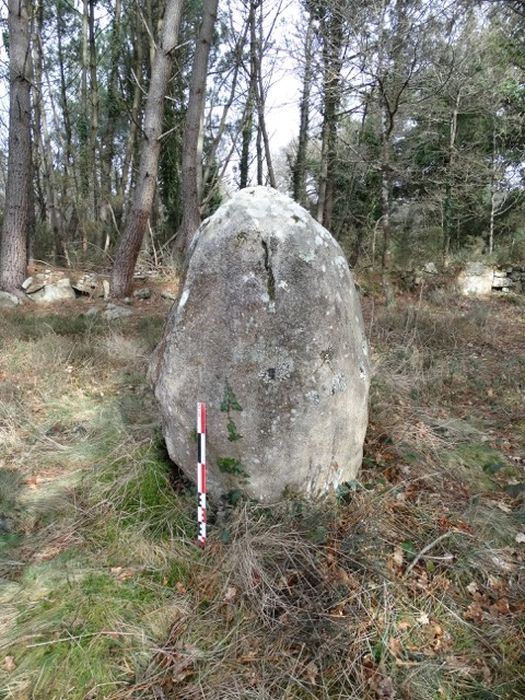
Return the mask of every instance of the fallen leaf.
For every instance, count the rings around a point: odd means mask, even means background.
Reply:
[[[236,597],[237,595],[237,590],[235,587],[231,586],[229,587],[228,587],[224,595],[224,601],[227,603],[232,603]]]
[[[346,586],[351,590],[358,590],[360,586],[359,582],[354,575],[350,573],[339,567],[335,569],[332,575],[333,579],[337,581],[337,582]]]
[[[478,590],[478,586],[476,582],[474,581],[472,581],[466,588],[466,589],[471,595],[475,595],[475,594]]]
[[[400,546],[396,546],[393,553],[392,558],[395,564],[399,567],[403,566],[404,556],[403,550]]]
[[[38,482],[39,481],[38,476],[31,476],[26,479],[25,482],[27,486],[30,490],[33,490],[37,488]]]
[[[398,630],[401,631],[405,631],[411,628],[411,623],[405,620],[401,620],[397,625]]]
[[[383,700],[394,700],[395,696],[395,692],[392,680],[391,678],[387,676],[380,679],[375,688],[378,699]]]
[[[400,640],[396,637],[390,637],[389,639],[388,646],[390,651],[394,657],[401,657],[403,649]]]
[[[318,668],[314,662],[311,662],[305,667],[304,672],[307,679],[312,685],[316,685],[317,677],[319,672]]]
[[[9,673],[10,673],[15,670],[16,667],[13,656],[6,656],[3,661],[3,666],[5,671]]]
[[[115,567],[110,567],[110,573],[119,581],[124,581],[129,579],[133,577],[133,570],[124,568],[120,566]]]
[[[423,625],[427,625],[431,622],[430,621],[428,614],[424,612],[423,611],[417,619],[417,623],[418,622]]]
[[[490,575],[488,577],[488,585],[492,588],[496,589],[500,589],[502,586],[502,580],[501,578]]]
[[[515,566],[511,563],[495,555],[491,557],[491,558],[494,564],[505,571],[512,572],[515,568]]]
[[[490,607],[491,612],[495,612],[504,615],[508,614],[510,611],[509,602],[507,598],[501,598],[492,605]]]
[[[468,606],[468,607],[464,614],[464,618],[467,620],[471,620],[477,622],[482,622],[484,615],[483,610],[481,606],[477,600]]]

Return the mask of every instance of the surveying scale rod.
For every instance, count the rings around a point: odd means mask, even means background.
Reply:
[[[206,403],[197,402],[197,480],[198,502],[197,514],[198,526],[198,543],[201,548],[204,548],[206,543]]]

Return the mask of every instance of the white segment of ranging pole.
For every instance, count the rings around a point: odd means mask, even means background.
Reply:
[[[204,549],[206,542],[206,403],[197,402],[197,480],[198,502],[197,512],[198,528],[198,544]]]

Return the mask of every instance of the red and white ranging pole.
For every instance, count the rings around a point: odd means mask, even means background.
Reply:
[[[197,402],[197,480],[198,502],[197,514],[198,524],[198,544],[204,549],[206,542],[206,403]]]

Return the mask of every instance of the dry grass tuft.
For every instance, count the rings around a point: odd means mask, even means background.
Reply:
[[[0,320],[5,346],[0,362],[0,593],[0,697],[54,700],[97,698],[244,700],[294,699],[415,700],[516,700],[525,696],[524,659],[524,479],[525,428],[522,394],[525,383],[522,307],[502,302],[429,301],[405,297],[399,309],[367,316],[375,368],[363,471],[358,481],[344,485],[336,496],[314,504],[291,497],[270,509],[251,503],[215,504],[208,547],[203,553],[193,545],[194,493],[186,483],[174,479],[156,436],[156,411],[144,378],[146,360],[163,323],[160,318],[125,321],[117,331],[107,325],[52,316],[37,324],[30,316],[7,315]]]

